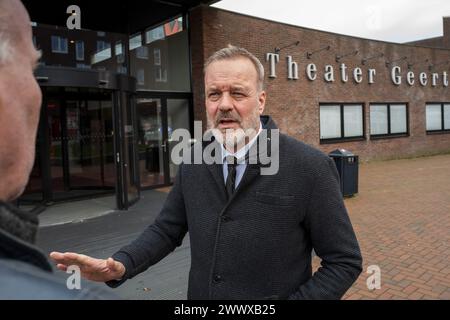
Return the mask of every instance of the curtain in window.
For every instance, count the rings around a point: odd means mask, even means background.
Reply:
[[[450,130],[450,104],[444,104],[444,129],[448,130],[449,128]]]
[[[344,105],[344,137],[355,137],[363,135],[363,128],[362,109],[362,105]]]
[[[426,129],[429,130],[442,130],[441,105],[437,104],[427,104],[426,107]]]
[[[387,118],[388,120],[387,109],[387,105],[371,105],[370,108],[370,131],[371,135],[384,134],[388,134],[388,125]]]
[[[406,133],[407,131],[406,114],[406,105],[402,104],[396,104],[390,106],[391,126],[391,132],[392,134],[399,133]]]
[[[338,105],[321,105],[320,108],[320,139],[337,138],[341,138],[341,127],[340,106]]]

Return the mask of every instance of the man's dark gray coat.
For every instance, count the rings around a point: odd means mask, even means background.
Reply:
[[[181,165],[172,189],[158,217],[135,241],[119,250],[113,257],[125,265],[126,273],[122,280],[109,282],[109,286],[117,286],[161,260],[181,244],[187,231],[190,235],[191,262],[188,293],[188,299],[340,299],[358,277],[362,269],[362,260],[360,250],[340,192],[338,172],[333,161],[325,154],[288,136],[280,134],[279,145],[279,172],[274,175],[260,175],[261,163],[248,165],[243,177],[233,197],[227,201],[221,164],[185,164]],[[313,250],[322,260],[322,267],[312,275],[311,256]],[[273,122],[267,117],[262,119],[264,128],[274,128]]]

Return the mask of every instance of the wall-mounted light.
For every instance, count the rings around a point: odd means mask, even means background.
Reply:
[[[362,59],[361,61],[362,65],[364,65],[368,62],[367,61],[379,58],[384,57],[384,54],[383,53],[379,53],[379,54],[366,58]]]
[[[340,62],[341,59],[348,56],[353,56],[358,54],[360,52],[357,50],[344,54],[340,55],[336,55],[335,58],[336,62]]]
[[[329,45],[327,46],[326,46],[317,50],[311,52],[307,52],[306,55],[307,59],[310,59],[312,56],[313,55],[319,52],[327,50],[327,51],[331,49],[331,46]]]
[[[407,65],[408,69],[412,69],[410,68],[415,65],[420,65],[424,63],[428,63],[429,61],[429,59],[424,60],[426,61],[419,62],[409,63],[409,61]]]
[[[286,46],[279,48],[281,47],[275,47],[274,50],[275,53],[279,53],[282,50],[295,45],[296,46],[298,46],[300,42],[301,41],[297,41],[295,42],[290,44]]]
[[[386,67],[390,67],[393,63],[399,62],[407,59],[407,56],[404,56],[396,60],[390,61],[386,61],[385,63]]]
[[[448,60],[446,61],[434,64],[429,65],[428,69],[431,71],[434,67],[441,65],[448,64],[450,63],[450,60]]]

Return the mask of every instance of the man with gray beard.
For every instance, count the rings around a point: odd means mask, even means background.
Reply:
[[[107,259],[98,259],[74,253],[53,252],[51,256],[62,270],[73,264],[79,265],[85,278],[106,282],[109,286],[116,287],[158,262],[180,245],[186,233],[190,232],[191,264],[188,293],[188,299],[340,299],[357,278],[362,269],[361,253],[340,192],[338,175],[334,162],[324,153],[283,134],[276,134],[279,139],[271,138],[270,129],[276,128],[270,117],[262,116],[266,101],[266,93],[263,86],[264,70],[259,60],[245,49],[229,46],[214,53],[205,63],[205,100],[209,131],[216,138],[202,146],[217,151],[218,163],[181,164],[174,185],[158,217],[137,239]],[[264,152],[271,150],[277,153],[278,170],[270,175],[262,174],[262,170],[272,164],[261,161]],[[311,257],[313,249],[322,260],[322,267],[312,275]]]

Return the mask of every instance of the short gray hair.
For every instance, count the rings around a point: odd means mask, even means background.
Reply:
[[[12,48],[11,39],[8,34],[11,28],[9,19],[13,18],[11,15],[9,5],[11,4],[4,0],[0,0],[0,65],[4,63],[9,60],[12,56]]]
[[[206,68],[212,63],[217,61],[234,59],[242,57],[249,59],[253,64],[257,73],[257,87],[261,92],[264,88],[264,68],[259,59],[251,53],[244,48],[231,45],[228,45],[228,47],[223,48],[217,51],[210,56],[206,61],[204,65],[204,71],[206,71]]]

